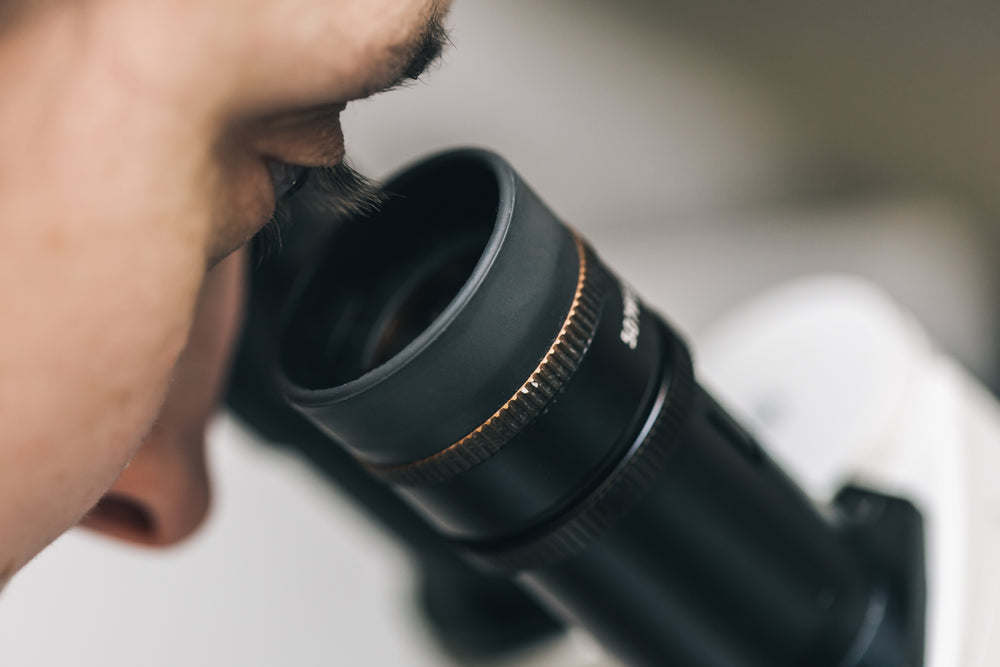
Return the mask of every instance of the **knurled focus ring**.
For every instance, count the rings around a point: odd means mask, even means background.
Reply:
[[[394,485],[412,486],[444,482],[466,472],[495,455],[527,426],[543,413],[572,377],[592,342],[598,326],[604,298],[603,281],[599,279],[600,265],[593,253],[579,235],[574,235],[579,257],[579,278],[572,305],[561,329],[542,360],[527,380],[506,403],[474,431],[441,451],[419,460],[403,464],[387,465],[361,462],[367,469],[382,479]]]
[[[563,519],[543,536],[517,546],[501,549],[468,548],[467,554],[483,567],[499,573],[509,574],[548,566],[569,558],[582,551],[629,514],[648,495],[649,490],[660,480],[682,431],[695,394],[695,383],[691,358],[685,346],[678,340],[671,340],[672,358],[661,388],[661,398],[650,416],[651,426],[640,434],[630,454],[573,513]]]

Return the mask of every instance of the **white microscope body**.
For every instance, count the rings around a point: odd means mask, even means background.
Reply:
[[[768,450],[813,498],[824,503],[847,481],[905,498],[917,505],[925,520],[928,596],[926,648],[926,667],[983,667],[1000,665],[997,613],[1000,596],[1000,404],[971,375],[937,349],[914,320],[874,286],[850,277],[822,277],[799,281],[760,296],[728,315],[694,345],[699,378],[757,435]]]

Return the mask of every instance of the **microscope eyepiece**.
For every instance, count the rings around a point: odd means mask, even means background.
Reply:
[[[856,645],[881,597],[880,583],[841,529],[821,513],[696,381],[688,348],[675,331],[602,263],[585,241],[555,218],[505,161],[490,152],[466,150],[442,154],[405,171],[386,185],[389,198],[380,214],[346,223],[320,249],[293,299],[280,344],[278,382],[291,403],[411,503],[425,518],[477,564],[515,576],[566,616],[585,626],[631,664],[847,667],[878,664]]]

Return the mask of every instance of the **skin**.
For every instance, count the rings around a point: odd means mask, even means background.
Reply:
[[[233,254],[270,218],[275,198],[268,159],[309,167],[337,164],[345,152],[338,115],[348,101],[369,95],[398,78],[402,58],[435,12],[444,12],[447,3],[425,0],[55,0],[8,5],[0,20],[0,356],[0,584],[61,533],[79,521],[121,538],[152,545],[171,544],[190,534],[205,514],[209,495],[203,453],[204,428],[221,388],[242,302],[242,257]]]

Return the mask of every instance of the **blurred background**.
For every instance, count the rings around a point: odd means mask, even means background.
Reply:
[[[999,386],[996,244],[1000,208],[1000,135],[992,126],[999,115],[1000,8],[982,3],[757,1],[751,5],[711,0],[546,0],[516,1],[456,0],[451,20],[453,45],[440,69],[405,89],[349,106],[344,118],[349,152],[357,168],[380,177],[427,153],[461,145],[485,146],[505,155],[557,214],[588,236],[600,254],[695,342],[713,320],[749,296],[798,276],[842,271],[870,278],[912,312],[938,342],[992,388]],[[107,543],[77,531],[65,537],[23,572],[0,599],[0,665],[452,665],[430,639],[412,601],[413,573],[401,548],[299,458],[254,436],[230,418],[222,417],[212,433],[212,456],[218,482],[216,510],[203,532],[178,550],[159,555]]]
[[[647,294],[662,293],[667,316],[693,333],[744,296],[803,272],[846,271],[871,277],[918,315],[934,336],[985,380],[993,380],[997,363],[994,253],[1000,198],[1000,138],[992,126],[1000,114],[1000,80],[993,74],[1000,54],[1000,8],[936,2],[755,2],[752,7],[719,0],[623,0],[614,4],[589,0],[494,3],[458,1],[453,12],[453,42],[444,67],[407,91],[352,106],[345,120],[350,151],[359,165],[381,174],[425,152],[459,144],[485,145],[506,156],[560,216],[589,235],[603,255]]]

